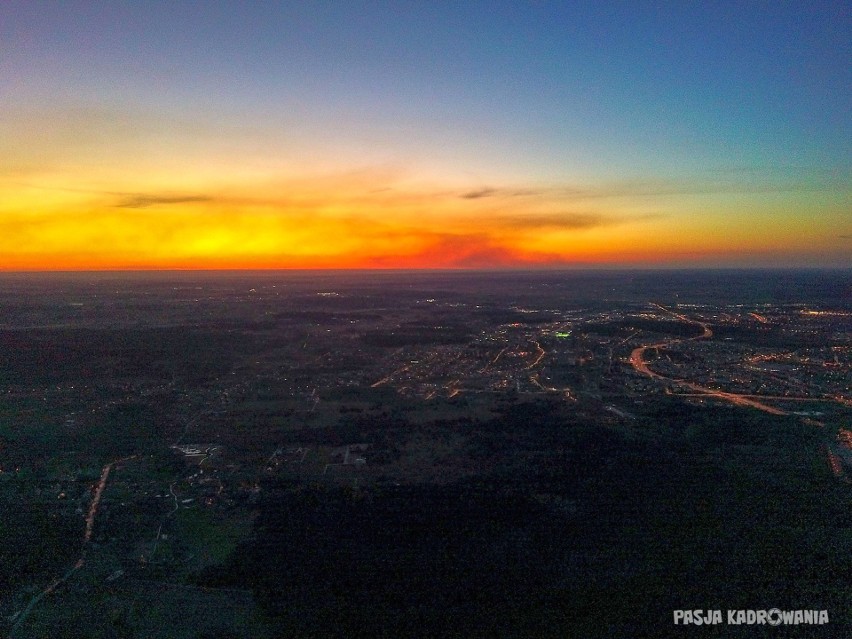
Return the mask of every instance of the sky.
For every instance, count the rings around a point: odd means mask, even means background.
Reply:
[[[333,2],[96,2],[5,0],[0,4],[0,270],[343,268],[852,267],[852,6],[847,2],[615,2],[599,1]]]

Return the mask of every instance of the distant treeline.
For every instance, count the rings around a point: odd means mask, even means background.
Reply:
[[[638,330],[687,338],[697,337],[703,333],[703,328],[693,323],[670,320],[659,320],[647,318],[628,318],[618,321],[582,324],[581,330],[591,333],[614,336],[625,336],[631,332]]]
[[[275,319],[280,321],[301,323],[304,322],[310,322],[322,324],[347,324],[353,321],[361,321],[365,320],[376,321],[380,320],[384,317],[378,313],[337,312],[318,310],[293,310],[279,312],[274,315]]]
[[[560,318],[552,313],[539,311],[523,313],[515,310],[500,308],[484,308],[477,310],[476,316],[485,320],[490,324],[508,324],[515,323],[529,325],[548,323],[556,321]]]
[[[458,344],[464,344],[470,341],[471,335],[466,327],[456,325],[436,326],[421,324],[409,324],[390,330],[382,330],[370,331],[363,334],[362,338],[367,345],[381,347],[400,347],[412,345]]]
[[[79,383],[83,380],[150,377],[171,379],[173,375],[197,380],[217,376],[240,354],[251,348],[251,337],[242,334],[214,331],[187,326],[137,329],[79,329],[75,328],[35,329],[26,331],[0,330],[0,383],[32,385],[65,381]]]
[[[744,343],[754,346],[789,348],[826,346],[824,335],[809,333],[796,333],[774,326],[713,326],[714,337],[718,339],[728,339],[732,341]]]

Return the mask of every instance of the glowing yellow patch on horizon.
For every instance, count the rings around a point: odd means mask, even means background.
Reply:
[[[371,170],[280,177],[219,174],[215,181],[203,170],[182,174],[146,167],[131,175],[117,166],[0,176],[0,269],[217,268],[288,268],[533,266],[579,263],[658,262],[756,254],[843,255],[842,239],[831,239],[843,225],[843,197],[779,194],[725,194],[628,197],[618,190],[579,192],[554,187],[463,190],[449,183],[418,183],[393,171]],[[816,221],[808,210],[822,213]]]

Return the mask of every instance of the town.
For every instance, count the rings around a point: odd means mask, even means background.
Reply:
[[[599,274],[413,275],[179,276],[117,281],[102,274],[59,282],[37,277],[2,279],[0,422],[0,480],[8,532],[0,607],[5,632],[13,637],[46,636],[95,597],[114,625],[142,631],[156,613],[138,602],[155,592],[161,610],[187,605],[190,611],[173,630],[179,637],[226,628],[245,627],[263,637],[278,623],[304,629],[268,600],[272,577],[243,575],[235,558],[252,557],[263,537],[290,531],[274,513],[301,511],[303,500],[339,513],[332,518],[354,530],[366,525],[361,516],[410,518],[406,504],[428,503],[439,514],[454,500],[522,500],[514,508],[546,527],[558,522],[570,528],[604,521],[594,505],[625,481],[641,494],[644,480],[630,469],[642,455],[673,455],[693,477],[743,463],[771,482],[823,482],[828,491],[848,491],[852,469],[852,312],[848,297],[814,293],[806,272],[777,298],[753,291],[756,274],[744,273],[730,294],[706,292],[680,274],[645,279]],[[83,622],[100,629],[102,618]],[[221,608],[229,597],[240,605]]]

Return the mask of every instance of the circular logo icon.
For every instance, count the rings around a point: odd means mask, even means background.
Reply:
[[[780,625],[782,619],[780,609],[774,608],[768,611],[767,615],[767,619],[769,624],[775,626]]]

